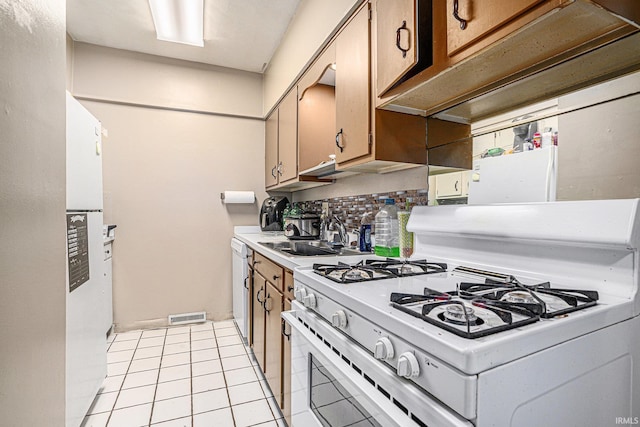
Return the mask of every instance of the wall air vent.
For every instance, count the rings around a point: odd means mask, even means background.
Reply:
[[[182,324],[203,322],[206,321],[206,312],[198,312],[196,313],[192,313],[174,314],[168,316],[168,321],[169,325],[178,325]]]

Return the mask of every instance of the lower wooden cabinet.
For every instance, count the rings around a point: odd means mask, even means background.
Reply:
[[[249,330],[251,331],[250,342],[259,365],[263,372],[276,401],[280,407],[287,422],[290,426],[291,402],[291,374],[290,369],[291,352],[288,332],[289,328],[281,317],[282,311],[290,310],[293,297],[293,273],[260,254],[256,253],[253,271],[251,312]]]

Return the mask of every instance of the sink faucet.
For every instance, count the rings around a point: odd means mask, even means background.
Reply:
[[[348,247],[349,245],[349,239],[348,234],[346,228],[342,222],[337,216],[333,215],[332,217],[332,221],[336,226],[338,234],[339,239],[339,243],[344,247]],[[334,245],[336,245],[335,242]]]

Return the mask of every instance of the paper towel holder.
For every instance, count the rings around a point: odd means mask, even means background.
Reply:
[[[255,193],[252,191],[225,191],[220,193],[220,198],[222,203],[229,204],[234,204],[245,203],[249,204],[255,202]],[[242,192],[244,194],[238,194]]]

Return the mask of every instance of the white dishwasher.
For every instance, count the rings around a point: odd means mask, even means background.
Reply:
[[[247,245],[235,238],[231,238],[232,260],[232,287],[233,313],[234,319],[245,341],[246,341],[248,332],[248,285],[247,281],[248,275],[248,269],[247,260],[248,250]]]

